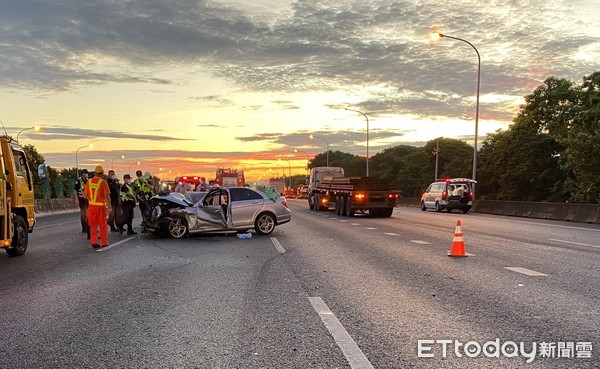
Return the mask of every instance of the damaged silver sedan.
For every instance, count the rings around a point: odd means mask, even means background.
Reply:
[[[146,232],[152,235],[165,235],[175,238],[183,238],[192,233],[236,231],[241,233],[253,229],[259,234],[264,235],[270,234],[276,226],[289,222],[291,218],[291,213],[284,197],[269,197],[266,193],[245,187],[232,187],[230,188],[218,188],[202,193],[191,193],[187,196],[177,193],[162,194],[151,199],[151,216],[145,227]]]

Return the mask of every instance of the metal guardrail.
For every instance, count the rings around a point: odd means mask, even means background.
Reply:
[[[600,204],[555,203],[549,202],[500,201],[498,200],[478,200],[473,203],[472,212],[500,215],[533,218],[559,220],[598,224],[600,224]],[[420,198],[398,198],[398,206],[413,207],[420,207]]]

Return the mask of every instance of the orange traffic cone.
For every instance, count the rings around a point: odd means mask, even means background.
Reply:
[[[460,221],[458,219],[451,249],[448,253],[448,256],[453,257],[466,257],[468,256],[465,252],[464,240]]]

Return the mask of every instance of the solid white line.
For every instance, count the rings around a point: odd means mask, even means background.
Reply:
[[[504,267],[504,268],[512,271],[530,276],[547,276],[547,274],[542,273],[535,271],[519,267]]]
[[[399,236],[399,234],[395,233],[383,233],[386,235],[395,236]]]
[[[270,237],[271,240],[275,247],[279,253],[285,253],[285,249],[283,247],[277,239],[276,237]]]
[[[378,228],[370,227],[365,227],[365,229],[370,230],[375,230]]]
[[[358,223],[351,223],[351,225],[356,226],[362,225]]]
[[[96,252],[100,252],[107,251],[112,248],[119,245],[129,241],[138,237],[129,237],[112,244],[111,244],[107,247],[96,249]]]
[[[430,242],[418,240],[410,240],[411,242],[424,245],[428,244],[432,244]]]
[[[355,342],[332,312],[320,297],[309,297],[309,300],[313,307],[332,336],[342,351],[351,367],[355,369],[373,369],[373,367],[362,351]]]
[[[572,244],[584,246],[587,246],[596,248],[600,248],[600,246],[588,244],[575,242],[563,240],[553,239],[549,239],[547,240]]]
[[[535,222],[522,221],[518,220],[502,219],[494,219],[494,221],[511,222],[536,225],[545,226],[555,228],[563,228],[581,230],[596,232],[600,232],[600,229],[585,228],[583,227],[569,226],[553,224],[547,224]],[[491,215],[493,214],[489,214],[487,215]],[[483,213],[478,213],[481,214]]]

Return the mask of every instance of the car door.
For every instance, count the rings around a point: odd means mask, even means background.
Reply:
[[[232,217],[233,227],[236,228],[253,227],[255,214],[263,207],[265,199],[261,194],[251,189],[245,188],[229,188],[230,193],[232,210]]]
[[[208,231],[211,230],[225,230],[231,228],[231,208],[228,193],[226,190],[220,188],[212,190],[206,195],[202,201],[202,206],[188,208],[188,211],[193,211],[196,218],[195,229]],[[190,224],[191,229],[193,229]]]

